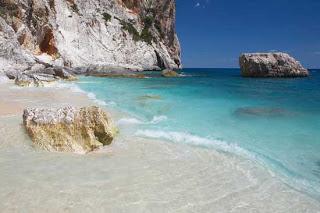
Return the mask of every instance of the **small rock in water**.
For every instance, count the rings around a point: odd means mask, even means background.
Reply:
[[[161,75],[164,77],[170,78],[171,77],[179,77],[179,74],[175,71],[166,69],[162,71]]]
[[[142,101],[147,100],[161,100],[161,96],[157,95],[142,95],[144,96],[139,96],[137,99]]]
[[[235,112],[236,115],[256,116],[283,116],[288,115],[288,112],[282,109],[278,108],[274,108],[256,107],[241,107],[243,108],[238,108]]]
[[[135,78],[139,79],[146,78],[146,76],[145,75],[141,73],[131,72],[119,72],[112,71],[108,72],[93,72],[86,74],[89,76],[99,77],[112,78]]]
[[[25,109],[23,115],[23,122],[28,134],[36,146],[42,149],[49,151],[84,153],[90,152],[103,146],[111,144],[117,131],[108,115],[103,110],[98,107],[86,107],[78,109],[70,106],[68,107],[53,109],[54,108],[46,109],[41,109],[37,108],[29,109]]]

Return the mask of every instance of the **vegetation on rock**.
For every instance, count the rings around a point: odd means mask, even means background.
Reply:
[[[144,26],[140,34],[137,30],[132,24],[123,20],[120,20],[120,24],[121,24],[123,29],[127,31],[130,35],[132,35],[134,41],[143,41],[151,45],[152,41],[155,41],[155,38],[150,31],[150,28],[153,27],[154,23],[155,23],[154,18],[150,17],[152,16],[148,16],[143,20]]]
[[[120,24],[121,24],[123,29],[125,30],[130,34],[131,34],[134,41],[139,41],[140,39],[140,35],[139,33],[133,25],[133,24],[130,23],[122,20],[121,19]]]
[[[106,12],[101,15],[103,15],[103,19],[104,19],[106,23],[110,21],[112,17],[111,15]]]

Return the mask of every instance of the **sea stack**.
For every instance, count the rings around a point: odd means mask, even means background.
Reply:
[[[307,77],[309,74],[308,70],[304,68],[301,64],[287,53],[245,53],[240,56],[239,60],[241,71],[241,75],[245,77]]]

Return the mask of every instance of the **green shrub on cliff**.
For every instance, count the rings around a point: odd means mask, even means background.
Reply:
[[[140,36],[141,40],[145,41],[146,43],[151,44],[152,40],[154,39],[152,35],[148,29],[146,28],[145,27],[142,31]]]
[[[150,16],[148,16],[144,18],[143,23],[144,21],[144,26],[145,28],[149,28],[152,27],[152,26],[154,22],[154,18]]]
[[[148,16],[143,20],[144,24],[144,27],[140,34],[132,23],[127,22],[123,20],[119,20],[121,25],[122,25],[123,30],[125,30],[131,35],[132,35],[134,41],[143,41],[149,44],[151,44],[153,39],[154,41],[155,39],[150,32],[150,28],[153,26],[154,22],[154,18],[149,16]]]
[[[134,41],[138,41],[140,40],[140,36],[139,33],[133,25],[134,24],[129,23],[125,21],[121,20],[120,22],[122,26],[122,28],[128,32],[132,35]]]
[[[106,12],[101,15],[103,15],[103,19],[104,19],[106,23],[110,21],[112,17],[111,15]]]
[[[140,39],[148,43],[149,44],[151,44],[152,40],[156,39],[152,36],[152,35],[150,31],[150,29],[154,24],[155,20],[154,22],[154,17],[150,16],[146,16],[143,21],[144,21],[144,28],[141,33],[140,37],[142,38]]]

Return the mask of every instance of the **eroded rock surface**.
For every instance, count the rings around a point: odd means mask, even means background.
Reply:
[[[86,107],[78,109],[73,107],[67,107],[56,109],[38,109],[40,108],[25,109],[23,115],[23,122],[28,134],[31,138],[35,146],[48,151],[86,153],[97,149],[105,145],[111,144],[116,133],[116,130],[109,116],[101,109],[93,106],[94,107]]]
[[[28,87],[32,86],[37,87],[44,86],[45,84],[54,82],[59,79],[55,77],[55,76],[42,73],[36,74],[19,73],[16,77],[15,80],[15,84],[22,87]]]
[[[27,87],[31,86],[38,87],[46,85],[46,84],[54,82],[61,79],[70,81],[77,80],[77,77],[71,73],[66,69],[61,67],[53,67],[45,68],[40,66],[36,66],[38,68],[34,68],[35,66],[33,66],[30,70],[26,70],[22,72],[6,72],[6,74],[9,79],[13,79],[15,80],[15,84],[22,87]]]
[[[299,62],[289,55],[285,53],[250,53],[248,54],[242,54],[239,60],[241,71],[242,76],[247,77],[305,77],[309,75],[308,70],[303,67]]]
[[[90,1],[84,0],[2,0],[0,4],[0,61],[2,65],[0,70],[5,71],[12,67],[22,71],[41,61],[53,66],[58,66],[74,68],[98,67],[111,68],[116,66],[132,70],[148,70],[180,67],[180,48],[175,29],[175,0],[138,0],[134,1],[128,0],[94,0]]]

